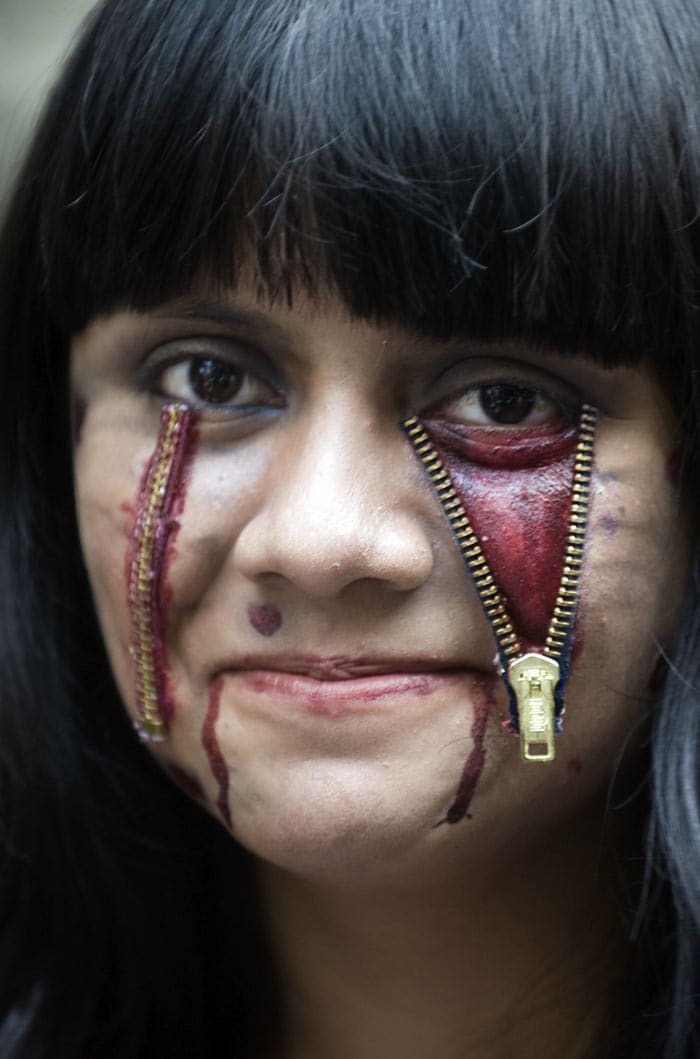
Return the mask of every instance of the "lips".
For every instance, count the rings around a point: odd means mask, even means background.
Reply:
[[[432,659],[398,657],[388,658],[365,658],[354,656],[313,656],[285,655],[266,656],[261,654],[244,656],[240,664],[225,668],[244,671],[263,670],[304,676],[319,681],[344,681],[393,674],[422,674],[463,668],[464,664],[460,662],[442,662]]]
[[[277,656],[271,657],[258,656],[245,658],[238,666],[223,668],[223,674],[234,686],[235,691],[283,708],[335,717],[355,712],[428,697],[462,683],[467,676],[475,677],[484,676],[479,672],[454,663],[439,662],[434,659],[324,657]]]

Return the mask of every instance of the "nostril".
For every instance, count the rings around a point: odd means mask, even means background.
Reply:
[[[273,635],[278,631],[282,624],[283,619],[281,613],[277,607],[271,604],[250,604],[247,611],[250,624],[261,636],[269,637]]]

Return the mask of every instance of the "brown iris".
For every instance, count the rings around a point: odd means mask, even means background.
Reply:
[[[523,422],[531,414],[536,402],[536,394],[534,390],[511,384],[492,384],[481,387],[479,399],[482,410],[491,419],[500,424],[510,425]]]
[[[189,371],[189,381],[192,389],[201,401],[216,404],[224,404],[232,400],[240,391],[243,379],[243,373],[237,368],[219,360],[207,359],[197,359],[192,361]]]

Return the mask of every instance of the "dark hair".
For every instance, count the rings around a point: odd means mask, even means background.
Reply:
[[[273,1025],[277,996],[247,861],[221,829],[172,788],[129,733],[97,632],[73,511],[67,381],[69,338],[97,315],[119,307],[147,308],[207,282],[229,285],[252,260],[262,291],[275,298],[333,288],[355,314],[374,320],[397,319],[426,333],[519,338],[607,364],[651,361],[675,402],[683,432],[686,493],[698,486],[700,401],[697,382],[700,173],[700,11],[688,0],[104,0],[91,16],[48,106],[8,207],[0,248],[0,480],[4,504],[0,516],[0,792],[3,806],[0,959],[1,1048],[3,1056],[212,1056],[220,1053],[222,1012],[235,1031],[227,1047],[262,1054],[261,1025]],[[641,1001],[613,1054],[681,1059],[695,1053],[700,921],[700,802],[698,795],[700,599],[695,579],[654,733],[647,885],[638,950],[645,959]]]

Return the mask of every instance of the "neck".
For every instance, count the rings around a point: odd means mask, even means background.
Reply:
[[[548,836],[547,844],[485,868],[466,862],[462,871],[430,879],[424,872],[404,873],[400,884],[384,875],[380,883],[306,879],[267,865],[260,867],[263,897],[285,993],[286,1023],[284,1059],[403,1059],[408,1054],[414,1059],[538,1059],[545,1053],[576,1059],[600,1054],[595,1045],[612,1005],[626,949],[611,882],[601,874],[600,837],[592,826],[584,843],[580,832]]]

